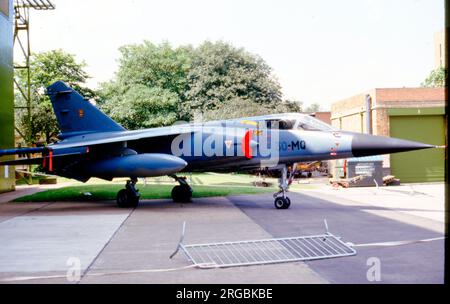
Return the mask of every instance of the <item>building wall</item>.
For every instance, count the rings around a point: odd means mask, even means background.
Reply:
[[[434,68],[436,69],[440,67],[447,67],[447,63],[445,59],[447,55],[447,48],[445,42],[445,31],[443,30],[434,34],[434,53],[435,63]]]
[[[371,90],[365,92],[334,103],[331,106],[331,125],[337,128],[344,130],[358,132],[366,132],[366,126],[365,121],[366,117],[365,110],[365,99],[367,94],[371,96],[372,100],[372,105],[376,104],[376,97],[375,90]],[[377,134],[377,132],[372,125],[373,134]],[[372,112],[372,117],[374,114]]]
[[[311,114],[309,115],[311,115],[317,119],[322,121],[328,124],[331,124],[331,112],[327,111],[321,111],[319,112],[315,112]]]
[[[389,136],[389,120],[388,109],[418,109],[420,115],[420,108],[443,108],[445,105],[445,93],[444,88],[379,88],[362,93],[337,102],[332,104],[331,109],[331,124],[340,129],[349,131],[362,132],[366,132],[365,117],[365,97],[368,93],[372,99],[371,116],[372,114],[372,130],[374,135]]]
[[[445,93],[444,88],[379,88],[356,95],[332,104],[331,109],[331,121],[333,126],[343,130],[358,132],[365,132],[365,97],[368,93],[372,98],[371,117],[372,115],[372,134],[383,136],[391,136],[390,123],[390,118],[399,115],[408,115],[418,117],[417,123],[421,122],[420,117],[424,117],[428,115],[443,115],[445,104]],[[391,160],[391,155],[383,155],[383,167],[386,169],[384,174],[390,174]]]
[[[14,118],[13,75],[13,0],[0,0],[0,149],[9,148],[14,147]],[[0,167],[0,192],[2,192],[14,190],[15,185],[14,168],[10,166]],[[1,158],[2,160],[11,158],[10,156]]]

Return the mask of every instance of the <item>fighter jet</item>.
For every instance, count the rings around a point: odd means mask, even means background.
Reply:
[[[141,130],[127,130],[110,118],[62,81],[58,81],[50,85],[47,89],[61,132],[56,143],[41,147],[0,150],[0,155],[32,154],[38,157],[3,161],[0,165],[41,164],[46,173],[74,179],[85,182],[94,177],[109,180],[119,177],[129,178],[124,189],[120,190],[117,195],[117,206],[130,208],[137,207],[140,197],[139,191],[136,187],[137,178],[169,175],[179,183],[171,192],[172,199],[177,202],[189,202],[192,196],[192,189],[181,175],[185,172],[242,172],[258,170],[276,170],[280,172],[279,191],[274,194],[274,204],[277,209],[288,209],[291,203],[287,193],[289,185],[288,168],[296,168],[296,163],[385,154],[437,147],[436,146],[412,141],[337,130],[325,123],[305,114],[287,113],[210,122],[194,122]]]

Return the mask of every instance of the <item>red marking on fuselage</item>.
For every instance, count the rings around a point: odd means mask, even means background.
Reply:
[[[53,162],[52,164],[53,156],[53,152],[51,149],[49,152],[49,170],[50,172],[53,171]]]
[[[252,135],[252,131],[250,130],[248,130],[245,134],[243,138],[242,146],[243,152],[246,158],[251,159],[252,157],[252,150],[250,146],[250,143]]]

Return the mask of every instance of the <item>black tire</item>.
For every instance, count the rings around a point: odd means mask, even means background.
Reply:
[[[117,195],[116,201],[119,208],[127,208],[128,206],[128,194],[127,190],[123,189],[119,191]]]
[[[123,189],[118,192],[116,200],[119,208],[135,208],[138,206],[139,202],[139,196],[137,196],[131,193],[125,189]]]
[[[278,209],[288,209],[291,203],[289,198],[287,197],[277,197],[274,202],[275,208]]]
[[[133,195],[129,195],[128,200],[128,207],[131,208],[136,208],[139,204],[139,196]]]
[[[287,207],[284,209],[288,209],[290,207],[291,203],[291,201],[289,197],[285,197],[285,198],[287,201]]]
[[[192,195],[192,191],[190,187],[178,185],[172,189],[171,196],[174,202],[181,202],[186,203],[191,202]]]

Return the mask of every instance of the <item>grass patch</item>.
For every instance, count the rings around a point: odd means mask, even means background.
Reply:
[[[115,200],[118,191],[124,188],[124,185],[106,184],[96,184],[92,185],[72,186],[61,188],[48,190],[17,198],[14,202],[42,202],[65,201],[90,201]],[[274,188],[263,188],[251,187],[215,186],[193,185],[193,198],[203,197],[224,196],[246,194],[259,194],[263,193],[274,192]],[[137,185],[141,195],[141,199],[164,199],[169,198],[173,185],[155,184],[149,184],[145,185]],[[92,195],[84,195],[89,192]]]

